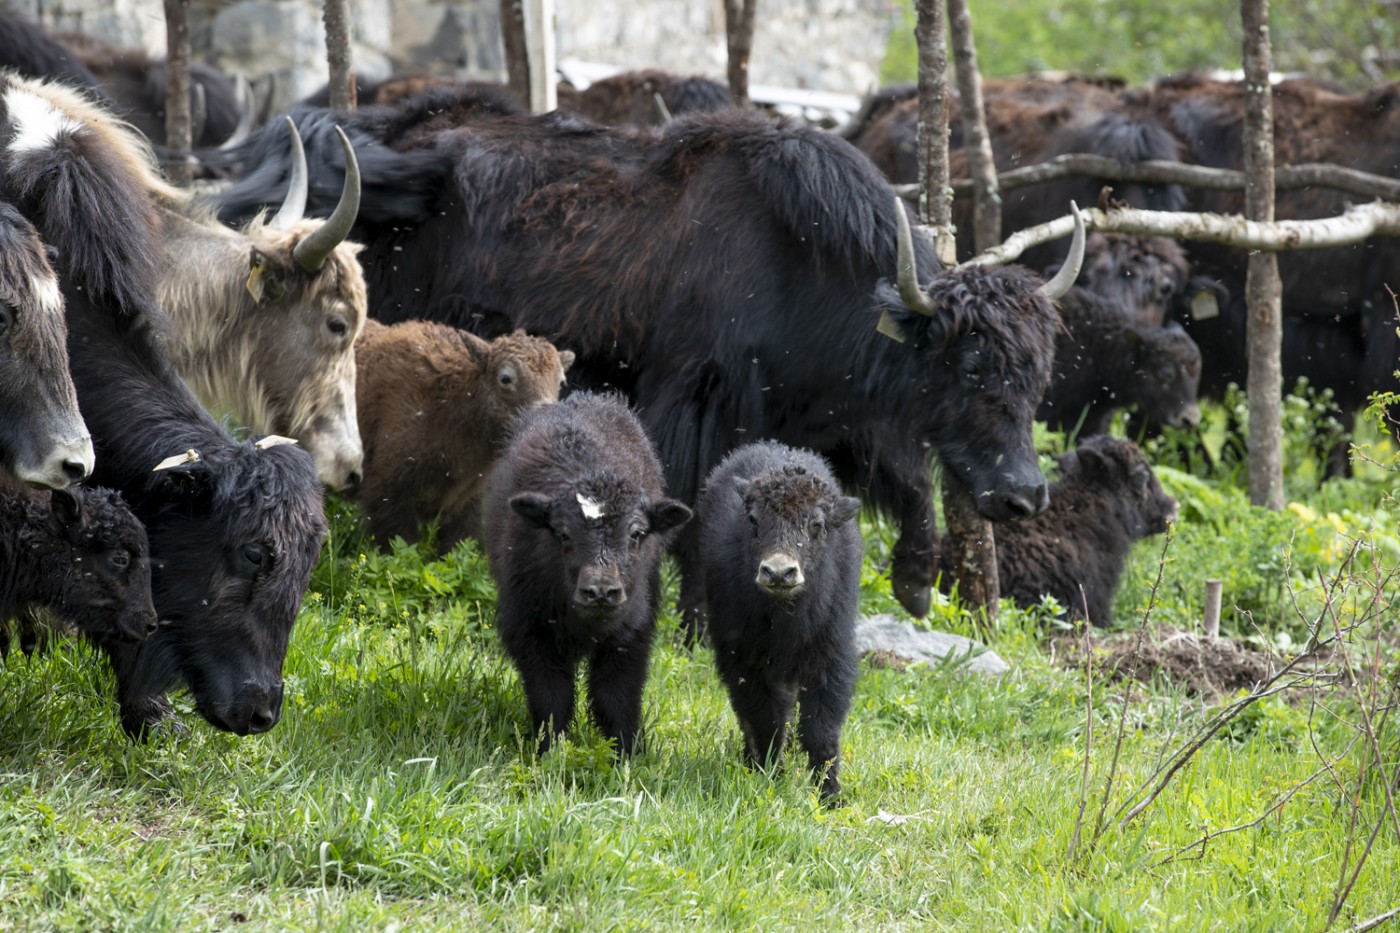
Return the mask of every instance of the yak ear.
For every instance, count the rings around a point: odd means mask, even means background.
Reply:
[[[829,523],[834,526],[843,524],[854,519],[860,513],[861,503],[857,497],[839,496],[835,501],[829,513]]]
[[[567,371],[575,361],[576,357],[574,352],[570,350],[559,351],[559,358],[561,370]]]
[[[648,510],[648,519],[653,533],[662,533],[680,527],[690,520],[693,514],[691,509],[679,501],[671,499],[661,499],[651,504]]]
[[[192,449],[183,454],[168,458],[152,469],[158,480],[186,495],[197,496],[210,492],[213,487],[213,474],[208,464],[197,452]]]
[[[1103,479],[1110,475],[1112,468],[1109,458],[1095,446],[1083,445],[1077,449],[1076,453],[1082,474],[1089,478]]]
[[[483,365],[489,354],[490,350],[489,342],[469,331],[459,329],[458,333],[463,347],[478,366]]]
[[[540,493],[526,492],[517,494],[510,499],[509,503],[512,509],[532,524],[541,528],[548,529],[552,528],[550,521],[550,498]]]
[[[80,529],[82,524],[82,503],[74,491],[67,489],[55,489],[51,494],[51,510],[61,529],[70,537]]]
[[[732,482],[732,487],[737,496],[742,500],[747,494],[751,486],[751,480],[743,477],[735,477]]]

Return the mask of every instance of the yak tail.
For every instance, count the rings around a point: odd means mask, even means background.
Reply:
[[[653,400],[638,413],[654,441],[665,472],[667,494],[688,503],[694,503],[707,474],[732,448],[763,438],[763,399],[756,374],[748,375],[725,372],[717,362],[707,361],[687,368],[663,388],[649,393],[641,386],[638,394]]]

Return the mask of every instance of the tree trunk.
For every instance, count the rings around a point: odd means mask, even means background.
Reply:
[[[557,103],[556,65],[554,35],[554,0],[523,0],[524,37],[527,54],[529,81],[528,105],[532,113],[544,113],[556,109]]]
[[[987,128],[970,13],[966,0],[948,0],[948,13],[954,53],[955,69],[960,98],[960,108],[970,175],[974,185],[974,240],[977,253],[992,248],[1001,241],[1001,198],[990,138]]]
[[[500,18],[509,89],[523,107],[528,105],[530,99],[529,84],[529,65],[525,39],[523,0],[500,0]]]
[[[935,227],[935,249],[942,262],[949,266],[957,261],[951,218],[952,194],[949,185],[947,107],[947,51],[942,0],[916,0],[916,38],[919,54],[918,94],[920,99],[918,136],[919,144],[920,215],[923,222]],[[967,605],[984,609],[987,624],[995,624],[999,591],[992,526],[977,512],[970,490],[947,468],[942,474],[942,493],[946,534],[943,547],[952,558],[960,596]]]
[[[749,104],[749,66],[755,23],[756,0],[724,0],[728,60],[727,71],[731,102],[735,108],[747,108]]]
[[[189,0],[164,0],[167,40],[166,70],[167,78],[165,114],[166,145],[168,152],[167,173],[174,183],[181,186],[189,186],[192,180],[190,157],[192,146],[192,118],[190,102],[190,68],[191,50],[188,24]]]
[[[1249,482],[1251,503],[1278,510],[1283,507],[1281,416],[1282,392],[1281,357],[1281,290],[1276,253],[1262,252],[1249,255],[1246,287],[1248,367],[1247,392],[1249,411]],[[1267,0],[1242,0],[1243,52],[1246,91],[1244,141],[1246,185],[1245,202],[1246,219],[1265,222],[1274,221],[1274,161],[1270,43]]]
[[[330,108],[339,111],[353,111],[358,104],[352,58],[352,29],[350,19],[349,0],[325,0],[323,8],[323,20],[325,28],[329,69],[328,91]]]

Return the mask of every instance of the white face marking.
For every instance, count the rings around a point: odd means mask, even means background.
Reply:
[[[44,276],[33,276],[30,282],[30,288],[38,306],[43,312],[56,315],[63,314],[63,301],[56,279]]]
[[[14,126],[15,134],[8,148],[12,153],[50,148],[61,134],[75,132],[81,128],[81,124],[59,110],[49,101],[29,91],[19,88],[12,88],[3,95],[9,119]]]
[[[604,515],[601,505],[596,500],[576,493],[576,498],[585,519],[601,519]]]

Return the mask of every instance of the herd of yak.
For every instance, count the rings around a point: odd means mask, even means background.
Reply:
[[[288,636],[326,533],[322,487],[358,498],[372,535],[482,540],[499,590],[497,625],[544,748],[573,716],[577,667],[587,661],[590,714],[621,752],[637,743],[663,551],[678,557],[686,631],[709,639],[755,764],[777,753],[799,703],[798,737],[827,797],[838,793],[838,738],[854,686],[861,502],[899,524],[889,573],[901,604],[921,616],[949,565],[935,530],[930,471],[935,462],[961,479],[997,532],[1003,589],[1025,603],[1047,594],[1103,625],[1132,540],[1164,530],[1176,510],[1134,444],[1104,436],[1114,412],[1130,406],[1145,427],[1196,423],[1198,396],[1243,378],[1243,256],[1154,238],[1079,233],[1014,266],[940,266],[890,185],[915,179],[916,100],[908,88],[879,92],[840,133],[733,107],[718,83],[639,71],[562,94],[559,111],[531,116],[503,88],[411,76],[362,87],[356,113],[334,113],[315,97],[256,127],[221,74],[198,70],[200,195],[168,184],[151,141],[165,97],[162,65],[86,38],[49,36],[14,16],[0,23],[0,258],[0,450],[4,460],[1,613],[45,605],[103,649],[115,671],[121,724],[135,736],[171,717],[166,690],[184,686],[211,725],[244,735],[278,722]],[[1187,75],[1140,89],[1075,77],[987,81],[985,102],[999,169],[1073,152],[1239,167],[1243,93],[1240,84]],[[1298,256],[1284,262],[1285,372],[1330,388],[1348,414],[1393,377],[1396,335],[1387,293],[1400,252],[1382,242]],[[1298,79],[1274,88],[1279,161],[1332,161],[1393,175],[1395,86],[1356,96]],[[1016,230],[1100,200],[1104,179],[1080,178],[1006,192],[1003,227]],[[1235,193],[1117,183],[1111,198],[1152,209],[1236,210]],[[1041,473],[1030,435],[1035,418],[1078,434],[1052,487]],[[1346,197],[1314,190],[1278,196],[1280,218],[1337,214]],[[963,134],[951,115],[955,170]]]

